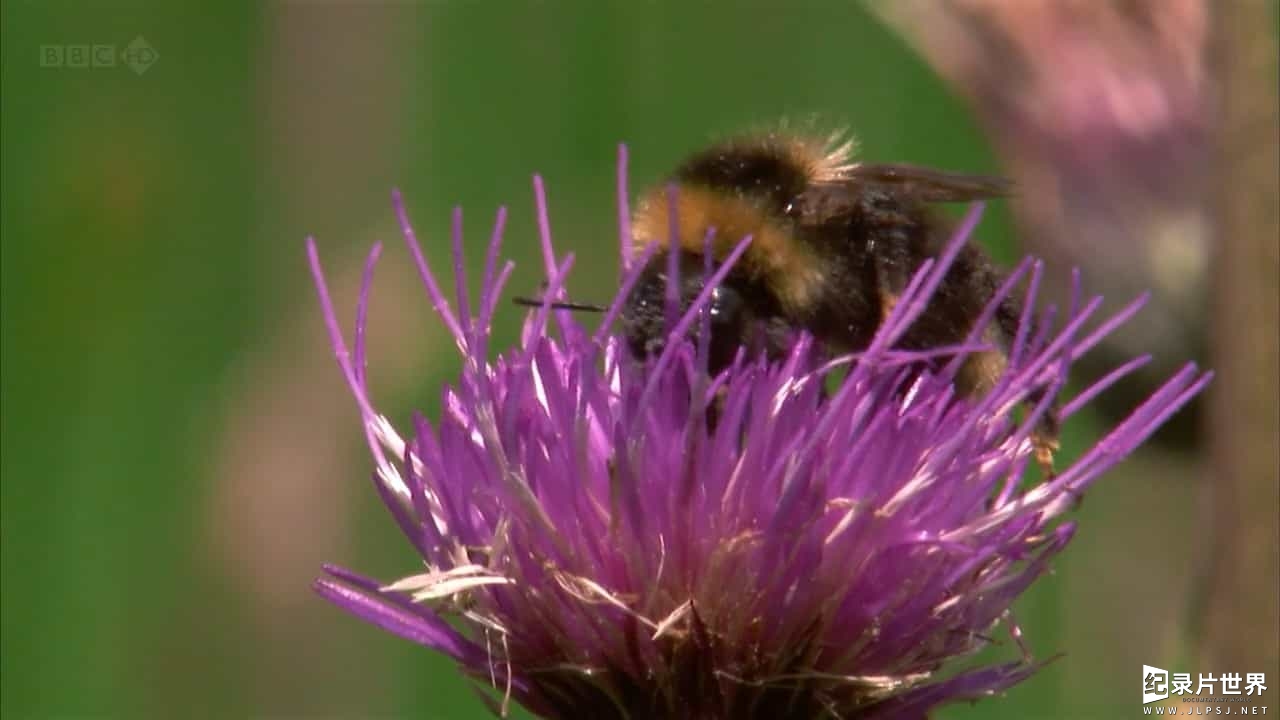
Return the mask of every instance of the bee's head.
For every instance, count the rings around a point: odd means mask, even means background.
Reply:
[[[776,350],[778,330],[782,322],[765,292],[747,279],[730,273],[724,281],[712,289],[705,308],[709,333],[709,372],[716,374],[730,365],[740,347],[746,347],[748,351]],[[661,353],[671,329],[666,312],[668,276],[666,254],[658,253],[652,257],[642,271],[620,315],[622,331],[634,356],[641,359]],[[708,276],[702,256],[681,252],[679,273],[678,316],[684,315],[705,287]],[[696,340],[704,324],[695,321],[688,336]]]

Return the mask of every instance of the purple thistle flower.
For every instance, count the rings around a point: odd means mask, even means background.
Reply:
[[[1057,332],[1024,319],[1006,371],[992,392],[979,399],[956,398],[951,381],[966,353],[976,351],[999,297],[964,346],[926,353],[895,351],[894,342],[918,315],[977,222],[981,208],[971,210],[944,255],[920,270],[869,348],[858,355],[818,364],[803,336],[781,363],[744,357],[717,378],[706,378],[703,296],[678,321],[660,357],[643,364],[608,331],[643,263],[624,264],[622,288],[596,330],[584,328],[572,314],[544,306],[529,313],[518,345],[489,360],[489,331],[512,265],[497,266],[505,212],[499,211],[477,297],[464,286],[460,215],[454,214],[453,255],[457,294],[450,303],[427,264],[397,194],[394,206],[431,301],[463,355],[462,375],[444,394],[437,425],[416,414],[407,433],[398,431],[375,408],[366,383],[364,333],[376,245],[366,268],[351,351],[339,328],[312,240],[308,252],[340,366],[356,399],[375,463],[374,486],[426,566],[421,573],[387,584],[332,566],[315,585],[320,595],[372,624],[450,656],[477,683],[495,689],[489,706],[504,717],[512,699],[545,718],[919,718],[943,702],[995,694],[1038,669],[1026,651],[1006,664],[957,670],[950,662],[989,646],[999,625],[1022,647],[1008,608],[1068,542],[1075,526],[1061,518],[1095,479],[1122,459],[1210,380],[1189,364],[1095,445],[1053,478],[1032,485],[1020,480],[1032,454],[1031,433],[1051,398],[1017,417],[1034,387],[1062,388],[1070,365],[1139,309],[1143,298],[1086,332],[1101,299],[1079,304],[1079,287]],[[541,181],[534,180],[549,299],[560,296],[572,258],[558,259],[553,249]],[[1064,419],[1147,359],[1128,362],[1061,406]],[[1028,309],[1041,279],[1041,265],[1027,260],[1012,273],[1000,297],[1028,276]],[[619,162],[619,217],[623,248],[630,246],[624,149]]]

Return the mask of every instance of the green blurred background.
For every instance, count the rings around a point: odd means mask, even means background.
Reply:
[[[965,171],[999,172],[988,142],[958,102],[904,42],[851,2],[719,3],[454,2],[412,5],[5,2],[3,9],[3,418],[3,602],[2,709],[4,717],[486,717],[471,691],[441,658],[345,616],[310,594],[320,563],[337,562],[388,579],[411,573],[418,561],[378,505],[355,411],[331,357],[303,255],[303,237],[315,234],[340,308],[353,307],[359,264],[372,241],[387,241],[372,305],[371,364],[378,400],[397,419],[416,407],[436,414],[439,385],[458,369],[453,348],[432,320],[393,221],[388,191],[400,187],[432,260],[446,263],[449,209],[462,204],[475,261],[498,205],[510,207],[506,249],[520,264],[512,288],[531,291],[538,280],[530,175],[545,176],[557,244],[580,258],[571,288],[586,300],[606,296],[615,267],[614,164],[617,142],[630,143],[633,187],[657,180],[683,153],[718,135],[790,115],[855,127],[869,159],[922,163]],[[1038,656],[1067,655],[1001,699],[946,710],[942,718],[1126,717],[1137,713],[1139,665],[1177,666],[1184,656],[1193,535],[1168,526],[1195,497],[1199,457],[1150,451],[1111,474],[1081,507],[1078,541],[1019,606],[1018,616]],[[130,44],[140,37],[156,55],[141,74],[129,67],[48,67],[43,46]],[[1007,211],[997,206],[984,223],[982,239],[1002,261],[1016,257]],[[1068,453],[1101,431],[1083,415],[1069,430]],[[515,338],[514,309],[497,326],[498,346]]]

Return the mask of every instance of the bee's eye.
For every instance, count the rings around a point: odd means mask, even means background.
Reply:
[[[743,306],[743,302],[740,294],[731,288],[722,285],[716,287],[712,291],[708,308],[710,313],[711,321],[716,324],[732,324],[738,322]]]

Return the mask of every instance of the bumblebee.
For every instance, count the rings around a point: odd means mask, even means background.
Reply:
[[[730,364],[740,348],[778,358],[788,351],[796,330],[807,330],[827,355],[864,350],[924,260],[938,256],[951,236],[951,226],[929,206],[936,203],[972,201],[1008,195],[1011,186],[1005,179],[955,174],[915,166],[855,164],[851,142],[774,132],[728,140],[691,155],[664,184],[641,195],[632,223],[635,255],[652,252],[620,316],[622,331],[635,355],[645,357],[661,350],[668,331],[665,309],[670,255],[677,254],[679,302],[686,309],[705,287],[709,248],[715,268],[747,234],[754,239],[722,282],[710,292],[709,370],[714,374]],[[896,348],[922,350],[964,342],[1004,278],[979,247],[965,245],[924,310],[896,343]],[[975,397],[991,389],[1004,371],[1023,308],[1012,294],[1001,302],[983,340],[995,349],[969,355],[955,380],[959,393]],[[1050,476],[1059,431],[1052,408],[1033,435],[1037,463]]]

